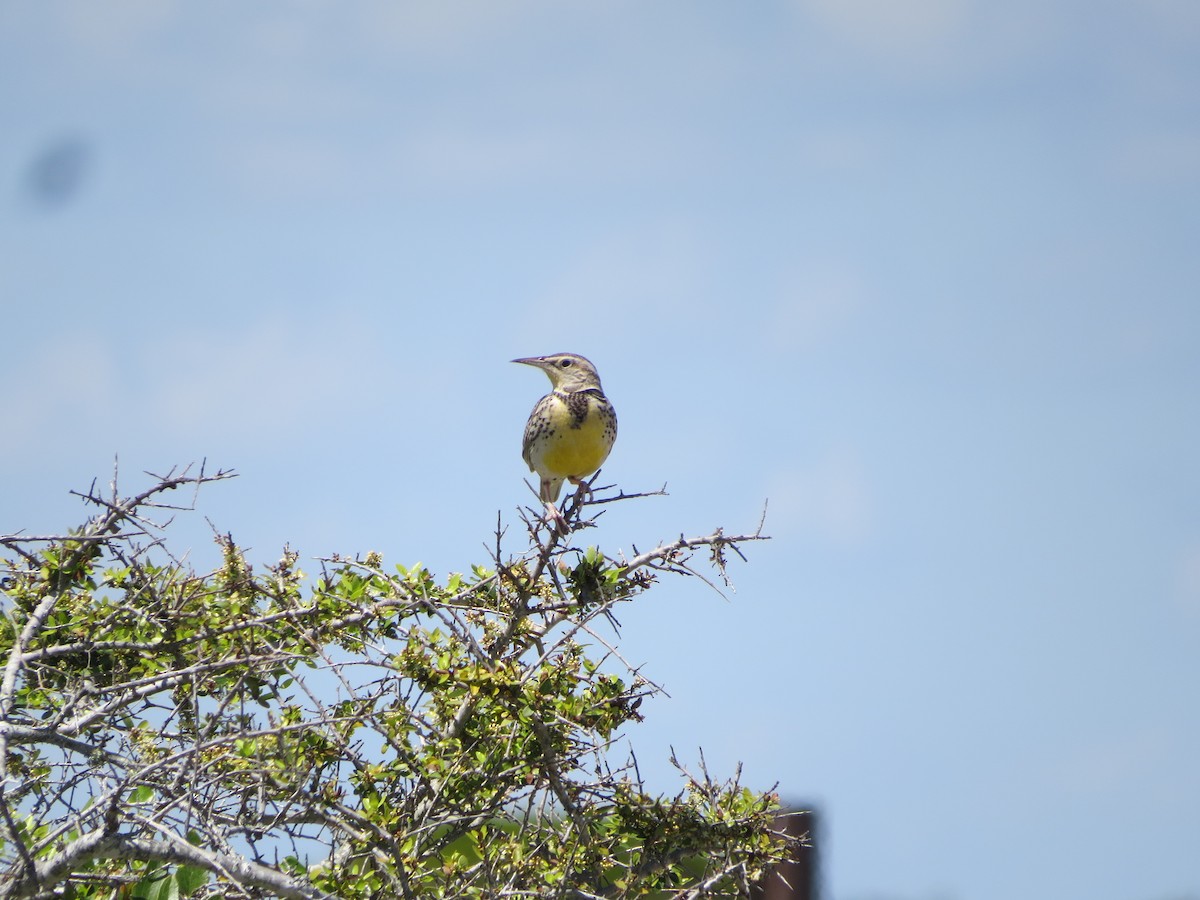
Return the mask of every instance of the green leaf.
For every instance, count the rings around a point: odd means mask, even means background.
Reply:
[[[179,894],[185,897],[198,890],[209,882],[210,875],[207,869],[189,865],[181,865],[175,873],[174,879],[178,886]]]

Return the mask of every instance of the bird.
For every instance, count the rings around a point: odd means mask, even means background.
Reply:
[[[605,395],[595,366],[583,356],[572,353],[557,353],[552,355],[516,359],[511,362],[541,368],[551,381],[552,390],[537,402],[527,422],[523,438],[522,455],[531,472],[536,472],[540,480],[539,497],[545,505],[550,520],[561,530],[566,530],[565,522],[556,505],[564,480],[580,486],[583,479],[596,472],[608,457],[617,436],[617,418],[613,405]]]

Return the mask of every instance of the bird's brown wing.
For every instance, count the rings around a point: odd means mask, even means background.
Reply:
[[[553,399],[553,394],[548,394],[540,399],[531,413],[525,428],[522,447],[522,456],[531,471],[535,471],[531,456],[531,449],[535,440],[549,428],[549,413],[548,409]]]

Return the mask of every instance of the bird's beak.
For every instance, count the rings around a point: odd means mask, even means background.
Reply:
[[[543,362],[541,358],[519,358],[511,361],[511,362],[538,367],[543,367]]]

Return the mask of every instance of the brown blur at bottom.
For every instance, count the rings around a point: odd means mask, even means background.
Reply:
[[[819,897],[817,880],[819,836],[817,812],[810,807],[800,811],[781,815],[778,821],[779,829],[794,837],[807,836],[807,845],[797,850],[792,859],[780,865],[752,888],[751,896],[759,900],[815,900]]]

